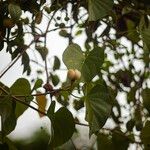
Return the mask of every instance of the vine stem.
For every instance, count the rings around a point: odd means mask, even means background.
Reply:
[[[18,60],[26,51],[34,42],[38,40],[41,36],[37,36],[33,39],[35,40],[32,40],[30,44],[28,46],[24,47],[24,48],[20,54],[12,61],[10,63],[3,71],[0,75],[0,78],[2,78],[5,73],[15,64]]]

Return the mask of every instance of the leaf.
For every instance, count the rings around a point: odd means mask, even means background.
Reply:
[[[41,110],[39,111],[45,112],[46,108],[47,100],[45,95],[39,95],[41,96],[36,96],[36,100],[38,105],[38,110]],[[40,117],[46,116],[44,115],[39,112],[38,113]],[[37,94],[41,94],[41,92],[37,92]]]
[[[81,49],[79,45],[75,44],[70,44],[66,49],[63,54],[63,61],[65,65],[66,65],[68,69],[76,69],[81,70],[82,65],[85,58]]]
[[[59,146],[63,144],[69,140],[72,136],[75,130],[75,126],[74,119],[71,113],[67,108],[63,107],[62,107],[53,115],[53,119],[51,116],[51,114],[49,114],[52,111],[48,110],[48,117],[51,119],[52,123],[52,126],[54,131],[54,135],[52,139],[51,144],[52,145],[55,147]]]
[[[68,69],[79,69],[77,70],[81,71],[82,77],[85,82],[88,82],[92,80],[99,72],[104,60],[104,51],[103,49],[99,47],[95,47],[91,52],[90,50],[88,57],[87,55],[86,59],[82,52],[80,47],[76,44],[72,44],[64,51],[63,56],[63,60]]]
[[[113,4],[113,0],[88,0],[88,5],[89,17],[89,21],[95,21],[104,17],[112,10]]]
[[[11,94],[16,96],[19,95],[23,95],[28,97],[24,97],[18,98],[21,100],[27,103],[28,105],[33,98],[32,96],[28,96],[31,94],[31,89],[30,84],[27,79],[23,78],[19,78],[10,88],[10,92]],[[24,111],[29,107],[25,105],[18,102],[16,104],[16,108],[15,113],[17,118],[21,115],[22,115]]]
[[[58,76],[56,75],[51,74],[51,77],[50,75],[53,85],[56,86],[59,84],[60,80]]]
[[[41,87],[42,87],[43,81],[42,79],[37,79],[35,83],[33,89],[32,87],[32,92],[31,93],[35,90],[36,90]]]
[[[83,30],[79,30],[74,34],[77,36],[82,34]]]
[[[141,30],[142,39],[143,41],[146,45],[149,50],[150,48],[150,41],[149,43],[150,37],[150,25],[147,29],[145,26],[145,28]]]
[[[15,110],[15,102],[13,101],[12,100],[10,96],[6,96],[2,99],[0,99],[0,114],[2,118],[2,135],[4,135],[4,136],[9,134],[12,130],[13,131],[16,125],[16,121]]]
[[[128,19],[126,21],[128,32],[127,30],[128,34],[127,32],[127,38],[129,39],[134,43],[138,43],[140,39],[139,36],[139,34],[136,30],[136,26],[134,22],[132,20]]]
[[[109,136],[110,135],[107,135],[99,133],[97,137],[97,145],[99,150],[112,150],[112,145],[113,147],[111,139]]]
[[[142,95],[144,107],[148,110],[148,111],[150,115],[150,98],[149,100],[150,96],[150,89],[148,88],[147,88],[142,91]]]
[[[110,103],[108,91],[106,85],[103,83],[99,84],[98,84],[92,88],[88,94],[87,93],[86,100],[86,119],[89,123],[90,129],[90,135],[99,131],[103,126],[110,115],[111,111],[111,105]]]
[[[56,56],[54,56],[54,62],[53,69],[54,71],[60,68],[60,61],[58,57]]]
[[[114,150],[117,150],[115,149],[120,150],[127,150],[129,145],[129,140],[127,136],[124,135],[126,134],[121,131],[117,129],[115,129],[112,135],[112,139],[113,145]]]
[[[51,120],[54,115],[56,102],[54,101],[52,101],[49,108],[47,112],[48,117],[49,117]]]
[[[144,127],[141,132],[141,139],[144,144],[145,149],[148,150],[150,146],[150,121],[147,121]]]
[[[45,60],[48,54],[48,49],[46,47],[36,46],[36,49],[40,54],[43,60]]]
[[[22,61],[23,69],[23,73],[27,71],[28,76],[29,75],[31,71],[30,64],[29,66],[30,61],[29,57],[27,53],[24,53],[22,56]]]
[[[8,9],[11,17],[14,21],[18,21],[19,20],[22,13],[22,11],[19,5],[14,4],[11,3],[8,5]]]
[[[102,48],[98,47],[97,47],[93,49],[89,54],[85,60],[82,67],[81,73],[85,81],[88,82],[92,80],[99,72],[101,66],[102,66],[104,59],[104,50]]]
[[[8,137],[4,137],[2,145],[0,142],[0,150],[17,150],[16,146],[15,148],[15,143],[11,141]]]
[[[35,22],[36,24],[40,24],[42,20],[43,14],[42,12],[38,12],[35,17]]]

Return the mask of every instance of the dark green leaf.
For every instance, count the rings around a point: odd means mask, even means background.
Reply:
[[[10,96],[5,96],[4,98],[0,100],[0,114],[2,118],[2,133],[4,136],[8,134],[12,131],[13,131],[16,125],[16,121],[15,110],[15,102],[13,101],[12,100]]]
[[[18,21],[22,13],[22,11],[19,5],[16,5],[11,3],[8,5],[8,9],[11,17],[14,21]]]
[[[54,115],[56,102],[54,101],[52,101],[49,108],[47,112],[48,117],[51,119],[53,116]]]
[[[20,79],[16,80],[16,82],[11,86],[10,91],[12,95],[17,95],[15,96],[20,95],[26,96],[28,97],[24,97],[18,98],[21,100],[29,104],[30,102],[33,98],[32,96],[28,96],[31,94],[31,89],[30,84],[27,79],[23,78],[18,78]],[[22,115],[22,114],[28,107],[25,105],[18,102],[17,102],[16,106],[16,110],[15,111],[17,119],[20,115]]]
[[[36,46],[36,49],[40,54],[43,60],[45,60],[48,54],[48,49],[46,47]]]
[[[111,137],[110,139],[109,135],[101,134],[102,133],[98,134],[97,138],[97,142],[98,150],[112,150],[113,146],[112,148],[113,145],[112,144]]]
[[[2,96],[2,98],[0,98],[0,115],[2,118],[1,117],[2,121],[1,119],[2,123],[2,133],[4,136],[8,134],[12,131],[13,131],[16,125],[15,109],[15,102],[13,101],[12,100],[11,96],[7,95],[7,93],[6,92],[10,93],[9,92],[9,88],[4,85],[4,84],[0,82],[0,86],[5,90],[7,91],[5,92],[4,91],[0,89],[0,96]]]
[[[32,93],[35,89],[36,90],[41,87],[42,87],[43,81],[42,79],[37,79],[35,83],[33,88],[32,89]]]
[[[97,47],[93,49],[86,58],[83,64],[82,68],[81,73],[84,79],[84,81],[88,82],[92,80],[99,72],[104,60],[104,50],[102,48],[98,47]]]
[[[54,133],[53,140],[52,138],[51,145],[53,145],[55,147],[59,146],[63,144],[69,140],[72,136],[75,130],[75,126],[74,119],[71,113],[67,108],[63,107],[61,108],[54,114],[53,119],[51,116],[50,118],[52,122],[52,125]],[[47,115],[50,116],[52,115]]]
[[[108,15],[108,14],[112,9],[113,4],[113,0],[88,0],[88,5],[89,17],[89,21],[95,21],[104,17],[107,15]]]
[[[129,145],[129,140],[127,136],[125,136],[125,134],[121,131],[117,129],[115,130],[114,131],[112,135],[112,139],[113,145],[114,150],[127,150]]]
[[[150,49],[150,41],[149,43],[150,37],[150,25],[148,28],[144,28],[141,32],[143,42],[145,43],[148,49]]]
[[[150,146],[150,121],[147,121],[144,127],[141,132],[141,137],[142,141],[144,144],[145,150],[149,150]]]
[[[23,73],[27,71],[28,76],[29,75],[31,71],[30,64],[29,66],[30,61],[29,57],[27,53],[24,53],[22,56],[22,64],[24,68],[23,69]]]
[[[142,93],[143,103],[145,107],[148,111],[150,114],[150,89],[148,88],[147,88],[143,90]]]
[[[17,148],[16,148],[14,143],[7,137],[4,137],[3,139],[3,143],[0,142],[0,150],[17,150]],[[0,135],[1,137],[1,132]]]
[[[95,133],[101,129],[110,115],[111,110],[111,106],[109,96],[109,94],[106,86],[103,82],[102,84],[98,84],[92,88],[88,94],[87,93],[86,104],[86,119],[89,123],[90,127],[90,134],[91,134]]]
[[[57,86],[58,85],[60,81],[58,76],[56,75],[51,74],[51,79],[54,86]]]
[[[54,58],[54,62],[53,69],[54,71],[60,68],[60,61],[58,57],[56,55]]]

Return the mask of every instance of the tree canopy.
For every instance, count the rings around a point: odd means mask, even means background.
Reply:
[[[89,126],[89,137],[94,134],[97,136],[96,141],[98,149],[103,150],[110,150],[114,149],[123,150],[127,150],[132,144],[138,149],[150,149],[150,97],[149,99],[150,91],[149,71],[150,65],[150,1],[148,0],[53,0],[0,0],[0,50],[10,54],[11,58],[11,62],[0,74],[0,78],[6,75],[8,70],[19,60],[21,60],[23,69],[23,73],[30,77],[32,73],[32,68],[31,61],[38,65],[37,75],[34,79],[30,80],[26,78],[19,78],[9,87],[0,81],[0,113],[1,119],[0,144],[0,149],[19,149],[18,145],[10,140],[7,135],[15,129],[17,123],[17,119],[29,108],[33,109],[38,112],[40,117],[46,116],[50,119],[52,128],[52,135],[47,135],[51,140],[44,140],[44,145],[47,150],[61,148],[62,145],[72,139],[73,134],[77,132],[76,125]],[[53,63],[49,64],[48,57],[49,50],[48,43],[48,35],[53,32],[58,32],[59,36],[67,40],[68,44],[64,50],[61,61],[57,55],[52,58]],[[85,109],[85,119],[87,124],[81,123],[78,117],[71,113],[70,109],[74,109],[77,113],[81,109]],[[66,67],[67,76],[65,83],[57,73],[61,69],[62,61]],[[30,56],[31,46],[35,54],[41,55],[41,60],[35,60]],[[80,47],[80,43],[75,42],[75,38],[85,35],[85,40],[81,41],[84,46]],[[108,119],[114,125],[109,128],[103,127]],[[45,24],[46,28],[39,26],[45,19],[49,20]],[[56,103],[62,104],[60,108],[56,110]],[[124,101],[119,98],[120,94],[124,94]],[[35,103],[38,107],[31,106],[31,102]],[[49,100],[50,106],[46,107]],[[43,80],[42,76],[47,79]],[[30,40],[26,38],[29,36]]]

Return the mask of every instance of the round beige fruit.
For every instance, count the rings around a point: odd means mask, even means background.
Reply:
[[[81,72],[79,70],[75,69],[74,72],[75,70],[75,80],[79,80],[81,77]]]
[[[70,80],[75,80],[75,74],[76,76],[75,70],[71,69],[69,69],[67,75]]]

